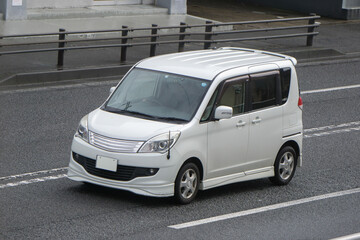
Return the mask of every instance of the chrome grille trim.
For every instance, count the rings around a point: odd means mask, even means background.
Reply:
[[[129,153],[136,153],[141,146],[145,142],[141,141],[136,141],[124,140],[106,137],[93,132],[89,131],[89,143],[94,146],[110,152]]]

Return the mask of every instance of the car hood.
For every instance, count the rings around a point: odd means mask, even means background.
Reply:
[[[180,130],[183,125],[176,124],[157,121],[144,119],[105,111],[98,109],[89,114],[88,119],[88,129],[93,132],[108,137],[126,140],[130,140],[145,141],[155,136],[169,131],[173,131]]]

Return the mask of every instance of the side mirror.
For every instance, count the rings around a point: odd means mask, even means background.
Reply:
[[[232,117],[233,113],[233,109],[231,107],[225,106],[220,106],[215,109],[215,119],[219,120],[222,119],[228,119]]]
[[[111,87],[109,91],[109,95],[110,95],[115,91],[116,87]]]

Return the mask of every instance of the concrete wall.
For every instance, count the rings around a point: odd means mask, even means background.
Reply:
[[[360,8],[360,0],[343,0],[343,8]]]
[[[262,5],[283,9],[287,9],[292,10],[306,14],[315,13],[319,15],[324,16],[335,18],[346,19],[353,19],[357,17],[353,13],[354,9],[346,9],[348,6],[360,8],[360,0],[237,0],[240,2],[246,1],[244,2],[258,3]],[[359,19],[360,15],[356,18]]]
[[[27,0],[27,7],[30,8],[68,8],[85,7],[92,6],[94,2],[94,0]],[[150,5],[155,3],[155,0],[114,0],[115,5],[128,4],[143,4]],[[99,4],[102,1],[98,1]]]
[[[155,5],[159,6],[160,7],[168,8],[169,10],[169,14],[186,14],[187,12],[187,1],[185,0],[155,0]]]
[[[4,13],[6,12],[6,1],[0,1],[0,20],[3,20]]]
[[[28,4],[27,3],[28,8],[68,8],[85,7],[92,6],[94,2],[94,0],[27,0]],[[155,4],[155,0],[113,0],[115,5],[128,4],[141,4],[150,5]],[[101,1],[96,2],[101,4]]]
[[[27,9],[46,8],[77,8],[93,6],[94,0],[22,0],[22,6],[12,6],[12,2],[15,0],[0,0],[0,19],[2,18],[2,14],[5,20],[18,20],[27,19]],[[170,14],[187,14],[187,7],[186,0],[115,0],[115,4],[135,4],[156,5],[161,7],[168,8]]]
[[[277,8],[286,9],[292,10],[308,14],[309,13],[316,13],[323,16],[332,16],[341,17],[342,5],[343,0],[290,0],[292,1],[286,0],[247,0],[248,2],[257,3],[268,6]]]
[[[27,0],[27,4],[28,8],[65,8],[84,7],[91,6],[93,2],[93,0]]]
[[[116,5],[129,4],[141,4],[141,0],[113,0]],[[102,1],[97,1],[100,2]]]
[[[17,2],[13,2],[13,0],[0,0],[1,1],[0,6],[0,11],[3,15],[3,18],[6,20],[22,20],[27,18],[26,7],[27,9],[27,4],[26,0],[18,1],[21,2],[21,5],[15,5],[13,4]]]
[[[147,5],[151,5],[155,4],[155,0],[142,0],[142,4]]]

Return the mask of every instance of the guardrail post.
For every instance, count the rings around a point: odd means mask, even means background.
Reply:
[[[186,30],[185,24],[186,26],[187,24],[183,22],[182,22],[179,24],[183,27],[180,27],[180,29],[179,33],[180,31],[179,40],[180,41],[182,42],[179,42],[178,48],[178,52],[183,52],[184,50],[185,43],[183,41],[185,38],[185,34],[184,34]]]
[[[66,30],[62,28],[60,28],[59,31],[59,41],[62,41],[58,43],[58,48],[64,48],[65,46],[65,32]],[[57,67],[58,69],[62,69],[64,64],[64,54],[65,50],[58,50],[58,58]]]
[[[151,44],[150,47],[150,57],[155,56],[156,50],[156,46],[157,36],[152,36],[151,38],[151,42],[155,42],[155,44]],[[158,25],[156,24],[152,24],[151,36],[152,35],[157,35],[157,34],[158,28],[157,30]]]
[[[314,35],[308,35],[307,37],[307,41],[306,45],[308,46],[312,46],[313,44]],[[308,24],[309,25],[314,25],[315,23],[315,18],[311,18],[313,19],[309,19]],[[316,27],[308,27],[308,33],[313,33],[315,28]],[[310,13],[310,16],[316,16],[316,14],[314,13]]]
[[[121,40],[121,44],[127,44],[128,38],[127,38],[129,30],[127,30],[128,28],[128,26],[122,26],[122,36],[123,38]],[[122,63],[126,62],[127,54],[127,46],[121,46],[121,55],[120,62]]]
[[[210,21],[206,21],[206,25],[207,25],[205,28],[205,36],[204,49],[209,49],[211,46],[211,42],[209,42],[212,38],[212,33],[211,35],[212,29],[212,23],[214,22]]]

